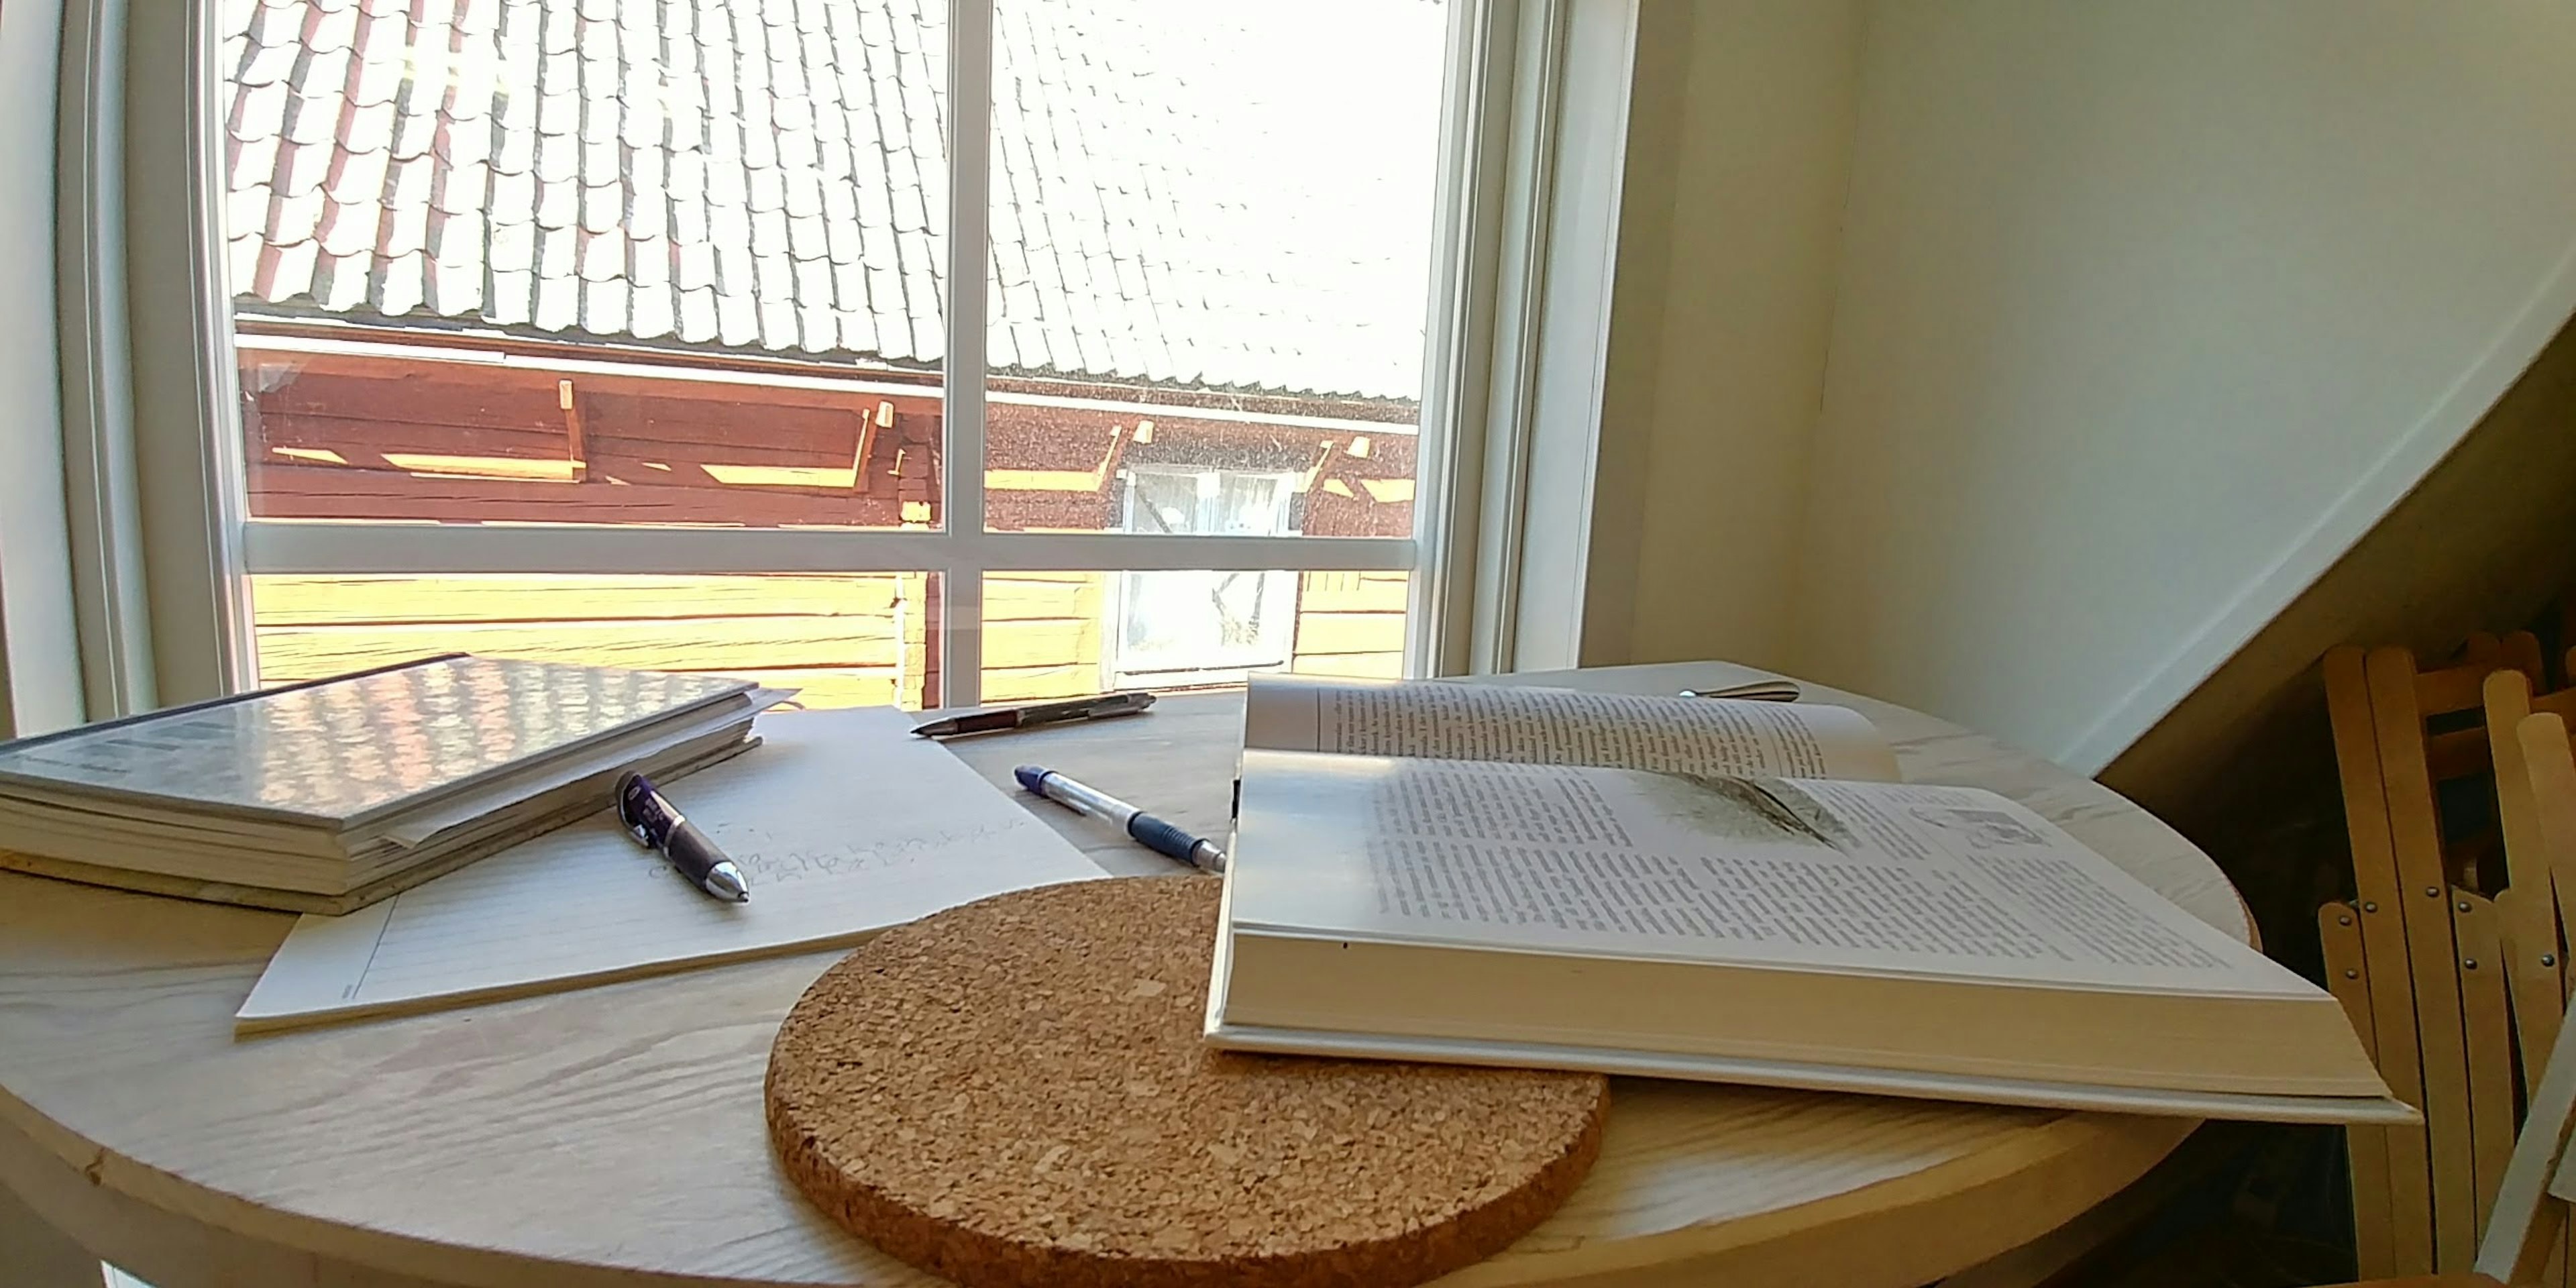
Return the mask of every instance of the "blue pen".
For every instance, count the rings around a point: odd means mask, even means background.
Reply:
[[[1118,824],[1131,838],[1160,853],[1206,872],[1222,872],[1227,860],[1221,847],[1119,800],[1077,782],[1060,773],[1035,766],[1019,766],[1015,771],[1016,780],[1028,791],[1082,813]]]

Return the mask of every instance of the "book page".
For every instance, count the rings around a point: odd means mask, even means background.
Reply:
[[[632,842],[607,810],[345,916],[303,916],[291,931],[235,1018],[243,1031],[535,993],[714,962],[852,942],[875,930],[995,893],[1103,875],[1058,833],[943,747],[909,735],[912,717],[890,708],[764,714],[755,726],[765,745],[673,783],[672,801],[745,871],[752,893],[748,903],[723,903],[694,888],[658,855]]]
[[[1325,753],[1601,766],[1721,776],[1771,776],[1893,781],[1901,777],[1889,743],[1867,719],[1849,708],[1811,704],[1590,692],[1566,689],[1415,682],[1399,683],[1257,676],[1250,681],[1246,707],[1246,747]]]
[[[1903,972],[1955,978],[2304,996],[2305,982],[2178,908],[2024,807],[1979,788],[1808,780],[1724,779],[1617,770],[1248,752],[1233,875],[1234,922],[1281,931],[1790,967]]]

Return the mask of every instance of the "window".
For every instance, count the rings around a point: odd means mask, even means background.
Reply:
[[[1633,525],[1618,471],[1597,469],[1637,8],[1623,0],[1258,0],[1208,7],[1167,0],[441,0],[221,0],[202,6],[64,0],[58,177],[65,514],[18,540],[16,562],[69,562],[61,647],[13,631],[6,657],[16,689],[82,695],[50,722],[208,697],[308,665],[435,646],[605,650],[638,665],[793,671],[852,700],[949,701],[1098,683],[1118,671],[1129,573],[1293,573],[1290,668],[1439,674],[1572,664],[1592,611],[1620,626],[1619,586],[1587,587],[1596,514]],[[1294,476],[1294,536],[1127,532],[1129,479],[1153,470]],[[1041,589],[1059,571],[1098,593]],[[1147,613],[1138,638],[1181,636]]]
[[[214,25],[220,238],[229,289],[252,641],[261,679],[293,678],[446,647],[755,675],[834,701],[946,703],[1225,682],[1262,670],[1402,671],[1424,536],[1415,494],[1448,426],[1424,423],[1426,331],[1442,263],[1452,65],[1474,59],[1474,0],[436,0],[393,8],[347,0],[225,0]]]
[[[1129,572],[1120,579],[1116,634],[1107,655],[1103,684],[1113,688],[1236,680],[1253,671],[1286,669],[1291,662],[1298,589],[1294,573],[1275,570]],[[1165,468],[1132,469],[1125,475],[1124,531],[1175,534],[1279,536],[1296,532],[1291,515],[1301,479],[1287,474]]]

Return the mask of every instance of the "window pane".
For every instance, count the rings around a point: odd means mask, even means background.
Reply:
[[[988,346],[987,525],[996,529],[1410,536],[1447,8],[1436,0],[997,0]],[[1194,503],[1170,503],[1195,486]]]
[[[426,0],[397,7],[343,0],[232,0],[224,5],[226,234],[240,355],[250,514],[291,517],[925,527],[938,523],[946,193],[944,0],[623,0]]]
[[[1302,572],[1274,571],[1000,572],[986,574],[984,595],[983,694],[988,703],[1060,697],[1126,688],[1168,688],[1241,682],[1249,674],[1269,672],[1394,678],[1402,673],[1409,574],[1401,572]]]
[[[800,700],[813,708],[898,703],[915,710],[936,697],[937,576],[924,572],[825,576],[565,576],[497,575],[336,577],[265,575],[251,578],[260,682],[275,683],[318,677],[448,651],[739,676],[801,691]]]

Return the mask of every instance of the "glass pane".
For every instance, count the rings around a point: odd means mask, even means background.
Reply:
[[[929,527],[939,523],[945,199],[945,0],[421,0],[394,6],[348,0],[228,0],[222,5],[227,239],[241,375],[250,514],[258,517]]]
[[[494,575],[340,577],[265,575],[250,578],[261,683],[285,683],[449,651],[738,676],[801,691],[799,700],[814,708],[896,703],[917,710],[937,695],[937,576],[928,572],[837,575],[646,576]]]
[[[997,0],[986,482],[987,525],[996,529],[1410,536],[1447,10],[1438,0],[1101,0],[1082,4]]]
[[[995,572],[985,575],[982,692],[987,703],[1074,696],[1114,689],[1185,687],[1238,683],[1251,673],[1272,672],[1393,678],[1402,675],[1409,576],[1403,572],[1188,571]]]

